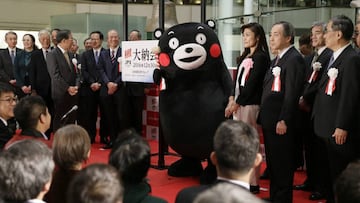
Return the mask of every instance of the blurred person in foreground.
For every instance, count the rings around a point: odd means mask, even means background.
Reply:
[[[87,161],[90,155],[90,148],[91,146],[89,137],[85,129],[79,126],[75,125],[68,125],[61,128],[55,132],[53,144],[53,158],[56,165],[56,168],[53,174],[53,180],[49,192],[45,198],[46,202],[51,203],[66,203],[67,192],[69,185],[71,181],[75,176],[82,168],[83,163]]]
[[[242,121],[226,120],[220,124],[215,133],[214,142],[214,151],[211,153],[210,158],[213,163],[216,167],[217,173],[218,174],[217,181],[211,185],[205,185],[195,186],[183,189],[177,195],[175,203],[184,203],[193,202],[199,193],[212,188],[222,183],[230,184],[235,186],[257,199],[254,195],[250,193],[250,184],[249,184],[251,175],[256,167],[261,163],[262,157],[259,151],[259,135],[255,129]]]
[[[151,193],[151,188],[150,184],[146,181],[147,174],[150,167],[150,147],[148,143],[139,135],[132,128],[131,130],[126,130],[121,133],[118,138],[114,144],[109,157],[109,164],[115,167],[120,175],[124,186],[124,194],[123,203],[166,203],[167,201],[157,197],[152,196],[148,193]]]
[[[120,178],[115,168],[109,165],[103,164],[94,164],[87,167],[78,173],[71,182],[68,190],[67,199],[67,203],[122,203],[123,195],[123,188],[121,183]]]
[[[3,199],[5,203],[44,203],[43,198],[44,196],[49,190],[52,178],[51,176],[54,168],[54,163],[52,159],[52,152],[45,144],[36,140],[24,140],[13,143],[6,151],[0,152],[0,199]]]

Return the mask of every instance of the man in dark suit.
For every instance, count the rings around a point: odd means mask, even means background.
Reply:
[[[119,46],[120,39],[117,30],[110,30],[107,34],[107,40],[109,49],[101,52],[97,68],[100,74],[101,80],[102,82],[100,90],[100,97],[101,103],[104,109],[104,114],[105,118],[108,123],[110,138],[110,144],[104,146],[104,150],[112,147],[111,143],[115,141],[117,134],[130,126],[129,117],[128,104],[126,94],[125,84],[122,80],[121,75],[121,71],[118,60],[121,55],[121,49]]]
[[[46,58],[49,52],[51,51],[50,46],[50,35],[49,31],[45,30],[40,30],[38,36],[39,40],[41,44],[41,49],[36,50],[32,53],[31,57],[30,70],[30,82],[32,89],[32,95],[38,95],[42,97],[45,102],[50,114],[53,114],[54,110],[54,106],[53,101],[51,95],[51,79],[47,67]],[[52,126],[46,133],[49,138],[52,131]]]
[[[141,135],[142,129],[142,115],[144,107],[145,93],[149,91],[148,86],[147,84],[138,82],[127,82],[126,86],[128,99],[129,99],[129,106],[130,114],[129,112],[130,117],[131,127],[133,127],[137,132],[137,133]],[[129,41],[132,41],[141,40],[141,35],[140,31],[136,30],[132,30],[129,35]]]
[[[8,48],[4,49],[0,51],[0,81],[3,82],[8,83],[15,87],[15,91],[17,95],[18,94],[22,93],[22,90],[18,87],[16,85],[16,81],[14,77],[14,63],[16,55],[22,50],[16,47],[17,43],[17,35],[14,31],[10,31],[5,34],[5,41],[8,45]]]
[[[292,203],[292,189],[294,170],[294,159],[295,137],[294,131],[295,127],[295,116],[301,91],[303,87],[305,66],[303,56],[294,48],[294,28],[290,23],[282,21],[273,24],[270,34],[270,48],[273,50],[278,50],[278,56],[272,62],[271,67],[265,75],[261,106],[259,116],[259,120],[263,129],[267,168],[270,174],[270,201],[275,202]]]
[[[71,53],[69,53],[70,46],[72,45],[72,33],[68,30],[60,30],[57,35],[57,47],[51,51],[48,55],[47,60],[47,67],[50,74],[51,80],[51,88],[52,98],[54,102],[54,112],[53,127],[54,132],[63,125],[73,123],[75,123],[76,117],[76,109],[73,108],[77,105],[77,101],[78,85],[77,74],[74,66],[70,60],[72,57]],[[68,113],[72,110],[75,110],[70,113]]]
[[[305,81],[304,90],[300,98],[299,105],[300,110],[298,118],[298,124],[297,135],[302,141],[305,153],[307,179],[303,184],[294,186],[294,189],[312,191],[312,193],[309,198],[311,200],[318,200],[323,198],[324,187],[327,181],[321,179],[323,171],[319,170],[323,164],[320,164],[317,150],[319,150],[318,143],[319,145],[319,140],[315,135],[313,127],[313,123],[311,117],[311,113],[316,93],[317,93],[319,82],[329,62],[332,52],[330,49],[326,48],[324,36],[325,32],[326,24],[322,22],[319,22],[312,25],[311,32],[312,45],[316,51],[308,57],[305,57],[306,68],[305,75]]]
[[[4,147],[6,143],[10,140],[15,133],[16,127],[16,122],[14,118],[14,109],[17,102],[17,98],[14,92],[14,88],[8,83],[6,83],[0,82],[0,151]]]
[[[103,34],[99,31],[95,31],[90,34],[92,45],[92,49],[86,51],[82,54],[81,61],[81,66],[82,82],[80,90],[79,108],[79,112],[81,116],[79,119],[79,124],[84,127],[87,131],[93,144],[95,142],[96,132],[96,125],[98,114],[98,109],[100,105],[100,100],[99,93],[101,85],[101,80],[100,75],[97,69],[97,65],[99,60],[100,53],[106,49],[102,48],[102,43],[104,38]],[[100,124],[100,138],[101,143],[106,144],[108,143],[107,137],[105,129],[106,127],[105,118],[103,114],[102,108],[100,108],[101,117]]]
[[[259,135],[255,129],[242,121],[226,120],[219,126],[215,133],[214,140],[214,150],[209,157],[216,167],[217,173],[218,175],[217,180],[214,184],[189,187],[182,190],[177,194],[175,203],[185,203],[192,202],[198,194],[220,183],[227,183],[235,185],[251,194],[249,190],[250,186],[249,184],[250,176],[256,166],[260,164],[262,160],[262,156],[259,152]]]
[[[360,98],[360,69],[360,57],[351,46],[351,41],[354,29],[352,21],[344,15],[340,15],[332,18],[328,23],[326,29],[325,40],[326,46],[333,51],[327,70],[319,82],[319,87],[316,96],[313,110],[314,128],[316,135],[321,138],[322,143],[321,147],[325,146],[324,154],[320,156],[322,162],[326,163],[324,167],[324,173],[330,172],[330,177],[326,178],[331,181],[327,189],[327,202],[334,202],[334,197],[332,187],[334,182],[340,174],[352,160],[359,158],[359,149],[360,143],[359,132],[360,106],[359,108]]]

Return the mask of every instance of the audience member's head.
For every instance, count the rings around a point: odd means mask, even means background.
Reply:
[[[18,122],[20,126],[23,130],[27,130],[29,129],[36,130],[40,132],[44,133],[49,129],[51,121],[51,116],[43,99],[39,96],[29,96],[27,97],[23,97],[18,103],[15,107],[14,111],[15,117]]]
[[[59,46],[60,45],[62,49],[66,50],[64,51],[69,51],[71,47],[73,44],[73,39],[72,34],[70,30],[61,30],[59,31],[58,31],[56,36],[57,46]]]
[[[10,31],[6,33],[5,36],[5,41],[8,45],[8,47],[12,49],[16,47],[17,43],[17,34],[15,32],[11,31]]]
[[[74,53],[75,55],[77,53],[79,48],[77,40],[74,38],[73,38],[71,47],[70,48],[70,52]]]
[[[107,34],[107,44],[109,48],[114,49],[119,46],[120,41],[120,37],[117,31],[113,29],[111,30],[109,30]]]
[[[134,41],[141,40],[142,38],[141,32],[138,30],[135,29],[131,31],[130,32],[128,39],[130,41]]]
[[[121,175],[121,178],[125,185],[128,184],[136,184],[142,182],[145,178],[149,169],[150,165],[150,148],[147,142],[139,135],[133,130],[126,130],[118,135],[119,137],[114,145],[110,154],[109,164],[115,167]]]
[[[325,41],[324,36],[326,28],[326,23],[322,22],[314,22],[311,28],[311,44],[314,48],[318,49],[325,46]]]
[[[265,202],[245,190],[236,185],[229,183],[220,183],[201,193],[195,198],[194,203],[248,203],[263,203]]]
[[[102,47],[103,39],[104,41],[104,36],[102,32],[98,31],[94,31],[90,33],[91,42],[92,44],[92,48],[97,49],[101,48]]]
[[[50,187],[52,174],[54,167],[51,150],[43,143],[35,140],[22,140],[12,144],[8,149],[0,154],[0,197],[6,202],[23,202],[32,199],[42,199],[49,189]]]
[[[304,34],[302,34],[299,39],[299,48],[300,52],[303,56],[307,56],[311,54],[312,54],[313,50],[312,44],[311,42],[311,38],[310,34],[306,33]]]
[[[214,152],[211,153],[211,159],[215,166],[216,164],[217,171],[219,176],[231,179],[239,179],[247,177],[255,166],[259,165],[262,159],[261,154],[258,153],[259,149],[259,136],[256,130],[252,127],[242,121],[226,120],[219,126],[215,133],[214,140]],[[247,182],[250,180],[243,180]]]
[[[285,49],[294,43],[295,34],[295,30],[292,24],[288,22],[284,21],[281,21],[274,24],[271,29],[270,36],[269,44],[271,50],[276,50],[281,51]]]
[[[38,34],[38,38],[41,45],[41,48],[48,49],[50,46],[50,38],[51,36],[49,31],[45,29],[41,30],[40,30]]]
[[[35,37],[31,34],[26,34],[24,35],[23,36],[23,40],[22,38],[23,44],[23,49],[26,51],[31,51],[39,48],[37,46],[35,43]]]
[[[352,39],[354,43],[357,48],[360,48],[360,33],[359,35],[360,31],[360,20],[358,20],[355,25],[355,28],[354,33]]]
[[[91,38],[89,37],[85,39],[83,43],[84,45],[85,50],[91,50],[92,49],[92,45]]]
[[[90,154],[90,149],[91,145],[89,136],[86,130],[80,126],[75,125],[71,124],[63,127],[59,129],[55,132],[54,139],[52,147],[53,147],[53,158],[57,166],[62,169],[67,170],[80,170],[83,162],[87,160]]]
[[[327,47],[335,51],[349,43],[352,38],[354,30],[354,26],[351,20],[347,16],[341,15],[339,15],[332,18],[331,18],[326,27],[325,42]]]
[[[67,197],[68,203],[121,203],[123,196],[123,189],[116,169],[109,165],[103,164],[95,164],[87,167],[78,173],[74,178],[70,184],[68,191]]]
[[[14,92],[14,88],[9,84],[4,83],[0,82],[0,117],[5,120],[9,120],[9,119],[14,117],[14,109],[18,99],[17,98]]]
[[[338,178],[335,184],[335,194],[336,202],[339,203],[356,203],[360,202],[360,172],[359,174],[360,168],[360,162],[359,160],[349,164],[347,167],[341,174]]]
[[[61,30],[57,28],[53,28],[51,31],[51,40],[54,46],[57,46],[58,43],[57,38],[57,33]]]

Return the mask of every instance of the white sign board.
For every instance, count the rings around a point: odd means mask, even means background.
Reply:
[[[121,65],[122,75],[122,80],[125,81],[136,82],[153,83],[153,73],[154,69],[158,66],[157,63],[154,51],[157,46],[158,48],[158,40],[143,40],[139,41],[122,41],[122,61]]]

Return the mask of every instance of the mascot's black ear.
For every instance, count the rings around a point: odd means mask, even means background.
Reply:
[[[153,34],[155,38],[156,39],[160,39],[160,38],[164,32],[164,30],[160,28],[159,28],[155,29],[155,30]]]
[[[210,19],[211,20],[207,20],[206,23],[208,26],[214,30],[215,30],[216,25],[215,21]]]

